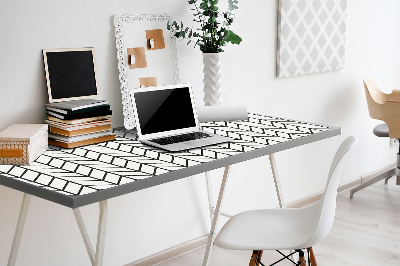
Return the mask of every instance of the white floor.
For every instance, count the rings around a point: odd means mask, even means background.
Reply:
[[[318,265],[323,265],[379,266],[400,265],[400,186],[395,186],[395,178],[391,178],[387,186],[381,181],[365,189],[355,193],[354,198],[350,200],[348,191],[341,193],[338,197],[335,221],[329,236],[314,247],[317,259]],[[210,266],[241,265],[248,265],[252,251],[238,251],[224,250],[214,246]],[[163,266],[178,266],[201,265],[206,248],[202,248],[182,256],[161,264]],[[262,263],[268,265],[280,258],[276,251],[264,251]],[[293,264],[285,262],[277,265],[293,265]]]

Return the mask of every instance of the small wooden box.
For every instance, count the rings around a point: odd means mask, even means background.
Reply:
[[[0,132],[0,164],[26,165],[30,164],[48,149],[48,124],[15,124]]]

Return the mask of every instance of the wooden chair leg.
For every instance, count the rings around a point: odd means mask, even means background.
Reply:
[[[308,249],[310,252],[310,261],[312,266],[318,266],[315,255],[313,251],[313,249],[314,248],[310,247]]]
[[[253,250],[253,251],[249,265],[250,266],[259,266],[260,264],[259,262],[262,256],[263,251],[261,250]]]

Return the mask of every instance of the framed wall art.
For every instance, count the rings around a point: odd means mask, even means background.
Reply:
[[[347,14],[347,0],[279,0],[278,15],[278,31],[277,54],[277,77],[281,78],[337,70],[344,68],[345,50],[346,20]]]
[[[120,85],[122,100],[124,120],[124,125],[126,129],[133,129],[135,126],[133,114],[130,103],[130,90],[144,86],[168,85],[179,83],[179,74],[176,45],[176,39],[167,28],[167,23],[172,17],[168,14],[124,14],[115,16],[114,21],[118,64]]]

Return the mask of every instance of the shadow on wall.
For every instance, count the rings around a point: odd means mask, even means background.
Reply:
[[[361,94],[357,91],[363,88],[361,85],[356,87],[352,86],[344,87],[340,90],[337,90],[333,96],[329,98],[329,103],[328,101],[321,113],[321,119],[318,121],[329,121],[330,125],[341,126],[345,125],[345,121],[355,121],[352,118],[352,114],[354,114],[357,109],[357,104],[361,103],[359,98]]]
[[[31,82],[30,88],[22,92],[14,92],[16,93],[8,97],[9,101],[12,101],[19,106],[12,114],[3,114],[2,118],[5,123],[4,128],[0,128],[0,132],[13,124],[27,124],[38,123],[43,124],[45,123],[46,113],[44,106],[45,103],[48,103],[47,85],[45,76],[44,65],[42,56],[41,51],[38,51],[37,63],[37,67],[31,69],[37,73],[31,76],[35,78]],[[29,102],[35,102],[35,105],[29,104]]]
[[[192,177],[187,183],[188,183],[188,188],[191,192],[194,207],[197,210],[194,212],[199,214],[203,213],[203,209],[201,203],[202,202],[204,198],[200,197],[199,197],[199,187],[195,180],[193,179],[204,179],[204,183],[206,183],[205,178],[205,174],[203,173]],[[201,219],[201,224],[203,232],[208,232],[209,228],[209,224],[205,222],[205,219]],[[200,193],[206,193],[206,186],[203,187],[204,191],[201,191]],[[211,171],[209,174],[212,175]],[[200,217],[200,216],[201,215],[197,216]]]
[[[49,102],[47,83],[46,79],[42,51],[40,51],[40,58],[39,63],[38,72],[36,76],[37,78],[36,82],[37,86],[37,91],[38,89],[40,93],[37,94],[41,96],[39,96],[41,101],[39,104],[43,105]],[[45,111],[43,106],[43,117],[45,117]]]
[[[108,101],[110,105],[113,112],[112,117],[112,127],[114,128],[123,126],[123,121],[122,100],[121,95],[118,68],[117,54],[116,47],[114,25],[114,17],[113,15],[109,17],[109,24],[108,41],[106,46],[101,46],[104,50],[95,47],[96,54],[97,74],[99,88],[98,88],[100,97]]]

